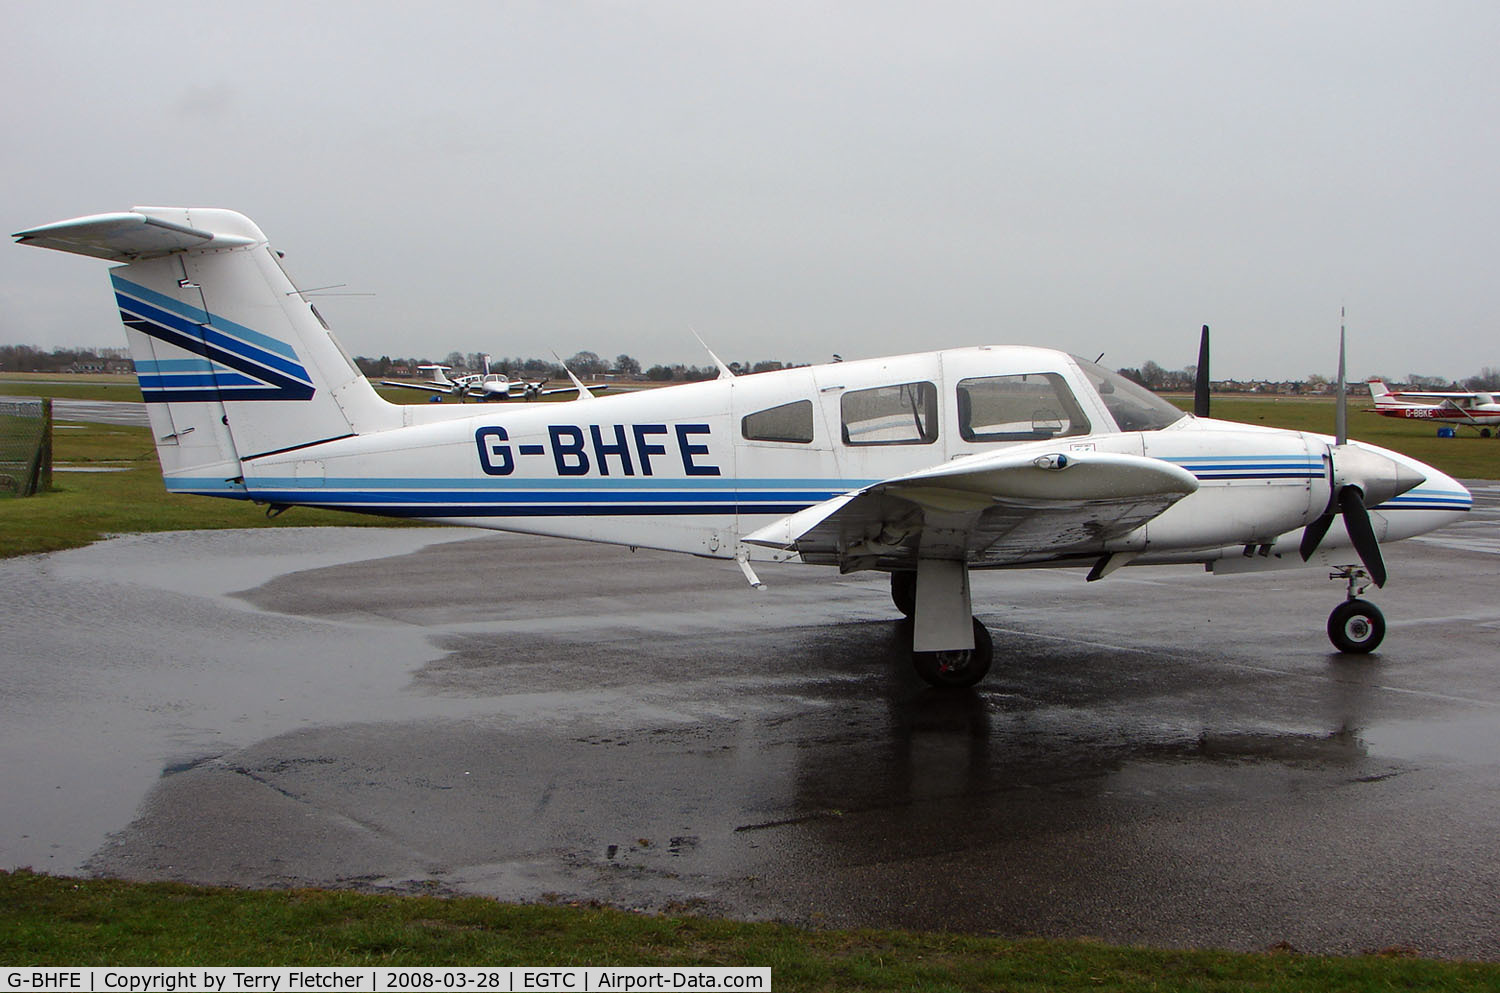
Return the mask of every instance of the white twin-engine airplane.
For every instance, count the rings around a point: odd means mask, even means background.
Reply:
[[[18,233],[19,242],[125,263],[110,272],[169,491],[252,500],[275,508],[308,505],[734,559],[757,587],[752,562],[793,562],[889,573],[895,604],[910,617],[914,665],[922,678],[937,686],[973,686],[990,667],[993,643],[971,610],[970,569],[1081,565],[1094,581],[1127,564],[1200,563],[1216,574],[1257,571],[1317,560],[1348,582],[1347,599],[1329,617],[1329,635],[1341,651],[1370,652],[1385,633],[1380,613],[1357,595],[1386,578],[1378,544],[1418,535],[1463,518],[1472,500],[1461,484],[1421,462],[1355,441],[1193,417],[1094,363],[1043,347],[981,346],[801,368],[571,402],[496,408],[390,404],[376,396],[251,220],[227,209],[141,208],[62,222]]]
[[[419,365],[418,369],[432,373],[432,378],[419,384],[399,381],[382,381],[382,385],[423,391],[433,395],[454,395],[462,399],[474,398],[483,402],[510,399],[535,400],[547,396],[585,392],[590,394],[604,392],[608,387],[604,385],[585,386],[568,370],[569,378],[573,380],[573,385],[568,387],[546,387],[548,380],[527,380],[513,379],[502,373],[493,373],[490,368],[490,356],[486,354],[483,358],[484,371],[450,379],[446,374],[453,367],[444,365]]]

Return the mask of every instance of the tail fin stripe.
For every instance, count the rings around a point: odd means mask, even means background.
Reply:
[[[306,369],[294,359],[290,361],[235,336],[227,334],[215,323],[202,324],[117,293],[117,302],[121,310],[122,320],[128,323],[133,319],[144,320],[195,340],[201,335],[205,341],[229,354],[233,354],[269,370],[274,370],[310,383]],[[142,328],[148,335],[153,332]]]
[[[203,356],[219,367],[226,367],[244,375],[239,381],[217,378],[210,369],[208,376],[199,378],[199,385],[158,390],[147,375],[139,376],[143,399],[149,402],[202,401],[217,398],[251,400],[309,400],[316,391],[310,382],[285,376],[245,357],[216,346],[205,339],[213,337],[211,328],[192,326],[195,331],[202,331],[203,337],[122,311],[121,317],[126,326],[179,348]],[[298,370],[304,378],[306,374],[299,366]]]
[[[201,309],[127,280],[112,272],[111,276],[118,298],[124,294],[182,318],[194,325],[209,324],[244,341],[295,362],[298,356],[290,344]]]

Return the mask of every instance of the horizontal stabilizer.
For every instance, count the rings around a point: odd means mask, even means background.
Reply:
[[[138,208],[132,211],[93,215],[63,221],[16,233],[17,243],[121,262],[136,262],[199,249],[240,247],[256,243],[256,237],[232,233],[208,231],[150,215],[151,208]]]

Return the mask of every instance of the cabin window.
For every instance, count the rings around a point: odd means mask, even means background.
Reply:
[[[958,421],[960,436],[968,442],[1005,442],[1028,441],[1087,434],[1091,428],[1069,387],[1060,375],[1053,373],[1024,374],[964,379],[957,386]]]
[[[814,418],[813,405],[810,400],[801,400],[766,409],[744,416],[741,423],[742,435],[746,440],[755,441],[811,444],[814,433]]]
[[[845,444],[853,446],[932,444],[938,439],[937,389],[932,382],[917,382],[848,392],[841,397],[842,436]]]

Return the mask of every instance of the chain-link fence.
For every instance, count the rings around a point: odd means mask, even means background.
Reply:
[[[52,409],[50,399],[0,397],[0,497],[27,496],[50,488],[52,468]]]

